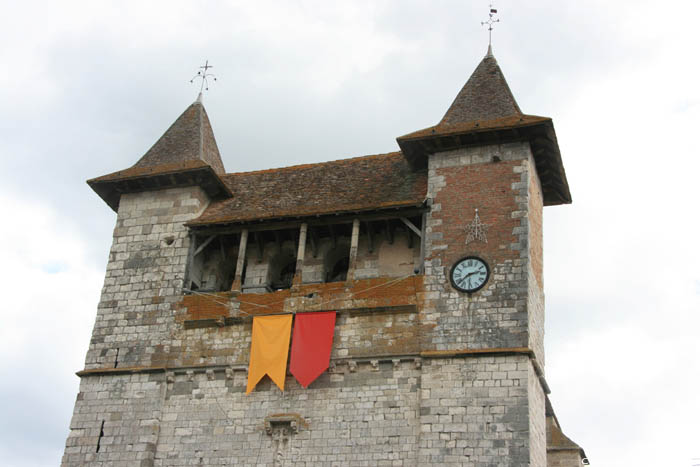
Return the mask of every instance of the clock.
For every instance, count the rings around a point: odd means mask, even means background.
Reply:
[[[481,258],[474,256],[468,256],[457,261],[453,266],[450,272],[450,280],[453,287],[459,291],[469,293],[474,293],[483,287],[489,279],[490,271],[487,263]]]

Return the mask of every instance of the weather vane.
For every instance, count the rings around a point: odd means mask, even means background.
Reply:
[[[490,4],[489,7],[490,11],[489,12],[489,18],[487,21],[483,21],[482,20],[481,25],[488,25],[489,37],[489,47],[491,47],[491,39],[493,27],[494,24],[500,22],[500,19],[494,19],[494,18],[497,13],[497,9],[493,8],[493,4]]]
[[[208,73],[208,69],[213,68],[213,66],[208,65],[208,60],[206,60],[205,65],[199,67],[200,69],[194,77],[190,81],[190,83],[193,83],[195,79],[200,78],[202,80],[200,88],[200,95],[204,89],[209,90],[208,83],[208,77],[212,77],[216,82],[217,78],[211,73]]]

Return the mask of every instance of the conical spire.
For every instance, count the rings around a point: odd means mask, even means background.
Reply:
[[[447,111],[440,123],[450,125],[485,120],[491,120],[499,118],[523,115],[511,91],[489,45],[488,52],[472,74]]]
[[[201,96],[188,107],[148,151],[130,168],[92,179],[87,182],[113,210],[117,211],[122,194],[178,187],[199,186],[213,199],[226,198],[231,196],[231,192],[220,177],[226,173],[207,114],[202,103]]]
[[[172,164],[200,160],[210,165],[215,172],[223,175],[225,171],[209,119],[200,97],[194,103],[189,106],[160,138],[133,167],[153,167],[157,172],[157,167]]]
[[[466,147],[481,146],[519,141],[529,141],[543,188],[544,205],[571,203],[571,197],[551,118],[523,114],[520,109],[489,46],[486,54],[462,88],[442,119],[437,125],[413,132],[396,139],[405,157],[415,170],[424,170],[428,165],[428,159],[434,154]]]

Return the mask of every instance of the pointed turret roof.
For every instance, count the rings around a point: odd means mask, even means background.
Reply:
[[[188,107],[151,148],[141,158],[133,167],[155,167],[177,163],[201,160],[211,166],[217,174],[224,174],[225,171],[207,113],[201,101],[201,96]]]
[[[530,143],[542,184],[545,205],[566,204],[572,202],[551,118],[524,114],[520,109],[489,46],[488,51],[458,94],[440,122],[436,125],[399,137],[397,141],[409,163],[417,170],[426,167],[429,154],[466,147],[521,141],[526,141]]]
[[[498,64],[489,47],[489,52],[482,60],[459,93],[439,124],[451,125],[484,120],[492,120],[506,117],[521,116],[522,113],[512,93]]]
[[[202,187],[211,198],[231,197],[230,191],[220,177],[226,173],[207,113],[202,103],[200,94],[199,98],[185,110],[146,153],[130,168],[100,177],[88,180],[88,184],[101,196],[106,203],[116,211],[118,207],[121,194],[135,192],[196,185]]]

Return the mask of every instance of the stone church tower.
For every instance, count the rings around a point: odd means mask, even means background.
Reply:
[[[191,105],[132,168],[87,181],[118,215],[106,276],[73,416],[62,464],[123,466],[218,465],[362,465],[573,466],[582,464],[583,450],[563,434],[549,401],[545,376],[542,207],[572,202],[552,120],[521,112],[490,49],[437,125],[398,138],[399,152],[246,173],[226,173],[201,99]],[[283,368],[282,382],[265,377],[246,395],[256,319],[292,315],[298,328],[300,317],[335,311],[331,350],[322,373],[305,388]]]

